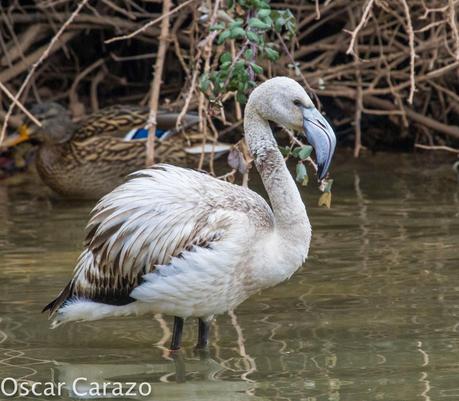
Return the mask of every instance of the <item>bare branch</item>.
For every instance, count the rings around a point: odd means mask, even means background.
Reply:
[[[171,14],[170,10],[171,4],[171,0],[163,0],[163,11],[158,51],[154,71],[154,77],[151,86],[150,111],[147,124],[148,134],[146,152],[146,165],[149,166],[154,164],[155,154],[154,156],[157,121],[156,118],[157,114],[163,68],[168,45],[169,27],[169,17]]]
[[[152,26],[166,18],[168,18],[175,13],[186,6],[197,0],[188,0],[171,10],[165,14],[163,14],[159,17],[149,22],[142,27],[134,31],[129,34],[111,38],[105,41],[106,44],[112,43],[117,41],[130,39],[134,37],[140,33],[143,32]]]
[[[4,121],[0,135],[0,143],[2,143],[5,136],[9,117],[10,117],[14,108],[19,98],[22,94],[27,86],[34,73],[40,64],[47,58],[51,51],[51,50],[63,33],[78,15],[81,10],[89,0],[82,0],[66,22],[65,22],[54,36],[49,44],[38,60],[38,61],[34,63],[28,74],[22,84],[9,108],[4,120]]]

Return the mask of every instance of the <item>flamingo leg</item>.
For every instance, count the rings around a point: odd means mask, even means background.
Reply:
[[[207,347],[208,341],[209,331],[210,327],[210,323],[205,321],[200,318],[199,317],[198,324],[198,342],[196,346],[197,349],[202,349]]]
[[[173,351],[180,349],[182,333],[183,329],[184,319],[176,316],[174,319],[174,324],[172,338],[170,348]]]

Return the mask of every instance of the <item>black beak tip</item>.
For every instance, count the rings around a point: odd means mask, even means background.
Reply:
[[[326,175],[327,172],[324,169],[324,165],[318,165],[318,169],[317,174],[320,181],[324,179]]]

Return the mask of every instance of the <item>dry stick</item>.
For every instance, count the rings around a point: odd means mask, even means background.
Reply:
[[[409,7],[405,0],[401,0],[405,12],[407,23],[407,30],[409,38],[410,56],[410,91],[408,99],[408,103],[411,104],[413,103],[414,94],[415,90],[415,61],[416,55],[414,45],[414,34]]]
[[[186,98],[185,101],[184,105],[178,116],[178,117],[176,121],[176,128],[179,129],[182,124],[182,121],[184,117],[187,112],[196,87],[196,83],[200,68],[199,69],[200,61],[199,59],[200,55],[200,51],[198,51],[198,64],[195,69],[192,76],[191,85]]]
[[[200,129],[202,128],[203,133],[202,146],[202,150],[198,164],[198,169],[202,169],[205,155],[204,149],[207,141],[208,129],[207,119],[203,116],[206,114],[204,109],[208,107],[208,102],[202,90],[199,94],[198,110],[200,121]],[[210,68],[210,59],[212,55],[212,45],[218,31],[212,31],[197,45],[202,49],[202,53],[204,57],[204,73],[208,75]],[[212,12],[209,22],[209,26],[215,25],[217,18],[221,0],[216,0]],[[199,58],[197,63],[200,63]],[[199,53],[200,58],[201,53]]]
[[[316,101],[319,108],[321,107],[321,103],[320,100],[317,95],[315,90],[310,86],[301,70],[296,66],[296,62],[292,54],[289,50],[286,44],[281,35],[277,32],[276,31],[276,35],[281,44],[284,51],[286,53],[295,69],[296,74],[300,76],[305,86],[309,93],[313,93],[312,94]]]
[[[158,55],[155,63],[154,76],[151,85],[150,110],[147,124],[148,136],[146,146],[146,165],[149,166],[154,164],[155,152],[155,142],[157,121],[156,119],[158,108],[159,97],[162,73],[168,44],[169,28],[169,18],[170,14],[171,0],[163,0],[163,16],[161,24],[161,32],[159,40]]]
[[[81,117],[81,115],[75,115],[79,113],[74,112],[76,111],[80,112],[85,110],[78,110],[78,105],[80,105],[77,90],[78,86],[82,79],[86,77],[86,76],[105,62],[105,58],[102,58],[87,67],[77,75],[72,84],[69,91],[69,102],[70,108],[74,117]]]
[[[109,7],[118,12],[121,14],[125,15],[128,18],[132,20],[136,20],[136,17],[130,12],[108,0],[100,0],[104,3]]]
[[[451,137],[459,139],[459,127],[452,125],[445,124],[425,115],[419,113],[407,106],[401,106],[403,110],[406,114],[407,118],[422,125]],[[398,109],[391,101],[385,100],[375,96],[371,93],[365,93],[364,90],[363,95],[364,106],[366,104],[370,106],[391,111]],[[338,87],[334,88],[330,87],[324,90],[318,90],[318,95],[335,98],[340,97],[348,98],[354,100],[357,94],[353,88],[342,88]]]
[[[75,27],[79,29],[101,29],[108,28],[116,30],[129,30],[138,28],[138,24],[125,18],[119,18],[112,15],[108,16],[102,15],[89,15],[85,13],[79,13],[78,23]],[[44,23],[48,25],[52,22],[57,22],[59,23],[67,19],[69,13],[57,12],[50,14],[33,14],[12,13],[10,17],[15,24],[27,24]],[[142,33],[146,36],[155,38],[160,33],[155,30],[150,30],[152,31]],[[0,21],[6,20],[0,14]],[[183,37],[184,42],[186,42],[187,38]]]
[[[4,86],[2,82],[0,82],[0,88],[10,99],[13,102],[20,108],[22,112],[27,115],[28,118],[33,121],[36,125],[40,127],[42,126],[41,122],[34,117],[22,104],[22,103],[18,101],[10,91]]]
[[[93,112],[97,112],[99,109],[99,105],[97,91],[98,86],[100,82],[102,82],[106,75],[106,71],[105,69],[101,69],[91,81],[90,90],[91,107]]]
[[[9,81],[28,69],[32,65],[40,58],[48,46],[45,45],[33,51],[22,59],[17,61],[11,68],[5,69],[0,72],[0,81],[5,82]],[[60,46],[54,46],[50,51],[48,55],[56,51],[75,36],[77,32],[72,31],[64,33],[60,38],[59,43]]]
[[[316,16],[316,20],[319,20],[320,18],[320,7],[319,0],[315,0],[315,6]]]
[[[355,99],[355,114],[354,123],[355,131],[354,152],[353,154],[355,158],[358,158],[362,147],[362,142],[361,121],[363,106],[363,98],[362,79],[360,62],[359,55],[359,44],[357,36],[356,42],[354,46],[352,54],[354,59],[355,75],[357,86],[357,95]],[[356,24],[354,16],[352,13],[352,10],[349,10],[349,16],[353,26]]]
[[[177,17],[172,27],[170,34],[171,41],[174,45],[175,53],[180,63],[182,68],[186,75],[186,77],[188,80],[191,76],[190,71],[186,63],[180,47],[179,40],[177,34],[177,32],[182,25],[184,21],[188,18],[188,14],[182,11]]]
[[[8,125],[16,129],[20,127],[23,123],[23,119],[16,115],[12,116],[10,116],[8,123]],[[0,109],[0,120],[2,120],[5,118],[6,114],[7,113]]]
[[[49,54],[51,50],[60,37],[64,31],[73,21],[76,18],[80,11],[89,0],[82,0],[78,6],[66,22],[62,26],[55,35],[37,62],[34,63],[28,74],[22,84],[9,108],[4,120],[1,132],[0,133],[0,145],[5,137],[8,121],[17,102],[20,96],[21,96],[28,84],[35,71],[38,67],[46,58]]]
[[[43,38],[47,31],[46,25],[42,24],[31,25],[18,39],[19,41],[19,46],[9,47],[4,56],[0,60],[0,65],[4,66],[8,65],[12,68],[12,63],[21,57],[24,58],[24,54],[29,47]]]
[[[161,21],[167,18],[169,20],[170,16],[189,4],[196,0],[188,0],[171,10],[166,13],[164,13],[159,17],[149,22],[142,27],[134,31],[129,34],[108,39],[104,42],[107,44],[117,41],[129,39],[148,29],[148,28]],[[163,11],[164,9],[164,2],[163,4]]]
[[[408,118],[420,124],[442,133],[449,136],[459,139],[459,127],[452,125],[448,125],[421,114],[408,107],[404,107],[404,109]],[[368,102],[368,104],[375,105],[376,107],[385,108],[389,110],[393,110],[394,106],[392,102],[375,97],[371,96],[364,96],[364,102]]]
[[[416,142],[415,147],[418,148],[419,148],[427,150],[441,150],[453,153],[459,154],[459,149],[457,149],[447,146],[439,146],[431,145],[433,146],[418,144]]]
[[[199,47],[194,56],[195,60],[197,60],[194,67],[193,74],[191,80],[190,89],[189,89],[183,106],[180,112],[176,121],[176,128],[179,129],[182,124],[182,120],[187,112],[195,90],[196,86],[197,79],[200,72],[201,60],[201,47]],[[199,118],[199,128],[201,129],[203,123],[202,116],[200,113]],[[189,77],[190,72],[187,70],[187,74]],[[191,54],[190,57],[191,59]]]
[[[355,68],[356,68],[355,72],[357,83],[357,95],[355,101],[355,122],[354,120],[355,128],[355,133],[354,156],[356,158],[358,158],[362,147],[361,136],[362,138],[361,125],[361,121],[363,106],[362,81],[360,69],[360,63],[358,59],[358,55],[354,54],[354,59],[356,64]]]
[[[369,14],[373,5],[374,1],[375,0],[369,0],[366,5],[360,22],[354,30],[354,31],[350,32],[351,36],[351,41],[349,46],[346,52],[346,54],[353,54],[354,52],[354,47],[355,41],[360,30],[361,30],[368,20]]]
[[[455,57],[458,62],[459,60],[459,35],[458,26],[456,22],[455,0],[449,0],[448,5],[449,3],[450,15],[449,13],[450,20],[450,24],[453,34],[455,40],[456,50],[456,55]]]

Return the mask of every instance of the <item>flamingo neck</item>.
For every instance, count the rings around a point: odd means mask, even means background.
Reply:
[[[310,225],[305,206],[302,200],[296,184],[287,168],[285,161],[279,150],[268,122],[259,115],[249,102],[245,110],[245,118],[244,122],[245,138],[250,151],[254,159],[255,165],[261,177],[269,198],[275,218],[276,230],[286,233],[288,238],[296,237],[301,241],[307,241],[309,245],[309,238],[303,238],[306,236],[310,237]]]

